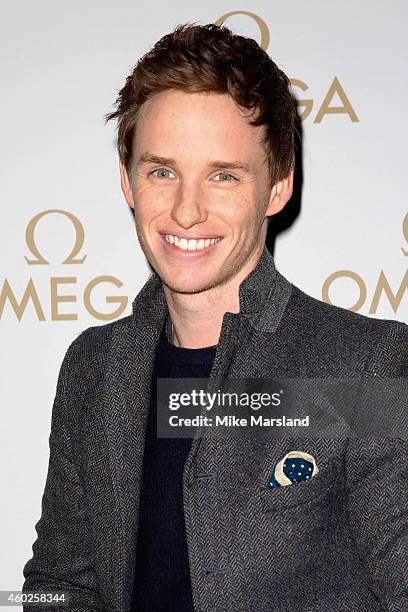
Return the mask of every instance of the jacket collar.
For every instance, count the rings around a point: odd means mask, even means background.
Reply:
[[[240,315],[254,315],[264,310],[266,304],[274,291],[279,274],[276,269],[273,256],[264,244],[263,252],[255,267],[241,283],[239,289]],[[132,304],[132,319],[136,322],[150,324],[165,317],[168,309],[161,279],[157,273],[153,272],[135,299]]]
[[[240,313],[247,315],[254,314],[263,310],[266,302],[271,292],[271,288],[275,286],[278,273],[275,266],[274,259],[268,248],[264,245],[262,254],[255,267],[241,283],[239,287]]]

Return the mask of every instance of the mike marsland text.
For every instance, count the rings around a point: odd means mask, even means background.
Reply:
[[[302,418],[289,418],[284,415],[278,418],[271,418],[260,415],[251,415],[249,419],[246,417],[238,417],[231,415],[218,416],[212,417],[200,415],[190,418],[180,417],[176,415],[172,415],[169,419],[170,426],[175,427],[229,427],[227,428],[241,427],[309,427],[309,415]]]

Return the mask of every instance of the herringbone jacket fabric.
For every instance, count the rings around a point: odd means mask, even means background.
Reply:
[[[408,446],[405,438],[271,438],[222,440],[204,436],[195,438],[183,474],[183,499],[194,605],[197,612],[407,612],[408,606]],[[70,612],[130,612],[137,540],[138,508],[150,383],[156,345],[168,312],[160,278],[154,272],[133,302],[132,314],[111,323],[86,329],[69,346],[60,370],[52,413],[49,465],[32,557],[25,565],[23,591],[66,591],[71,599]],[[348,378],[399,377],[408,375],[408,325],[396,321],[372,319],[319,301],[305,294],[279,273],[266,246],[260,261],[240,286],[240,313],[225,313],[210,379],[271,377]],[[275,489],[266,490],[267,477],[286,452],[296,449],[313,454],[321,471],[310,481]],[[26,605],[25,612],[39,609]]]

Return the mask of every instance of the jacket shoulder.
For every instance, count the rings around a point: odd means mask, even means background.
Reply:
[[[131,314],[106,324],[91,326],[80,332],[69,345],[66,354],[70,359],[70,361],[84,358],[89,359],[93,356],[100,358],[109,351],[110,344],[112,335],[117,328],[131,326]]]
[[[337,328],[347,328],[350,332],[368,329],[381,334],[388,328],[393,328],[403,330],[408,328],[408,324],[399,321],[388,319],[381,319],[361,314],[333,304],[329,304],[309,295],[296,286],[292,284],[291,303],[290,305],[297,316],[301,315],[315,322],[317,326],[326,325],[332,330]]]
[[[66,351],[60,371],[60,378],[65,381],[66,392],[71,395],[81,395],[102,382],[104,377],[106,365],[111,349],[111,341],[113,334],[118,328],[130,326],[132,317],[130,315],[102,325],[89,327],[85,329],[71,342]]]
[[[400,321],[374,318],[330,304],[309,295],[296,286],[292,284],[292,291],[285,313],[285,330],[298,337],[304,350],[309,352],[311,359],[313,353],[320,355],[322,360],[336,362],[342,371],[357,369],[356,373],[362,373],[365,369],[378,368],[380,361],[382,371],[398,371],[397,363],[404,363],[408,358],[408,325]]]

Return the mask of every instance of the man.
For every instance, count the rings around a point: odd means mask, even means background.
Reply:
[[[181,26],[160,40],[138,63],[119,95],[117,110],[108,117],[117,119],[121,182],[127,204],[133,209],[139,242],[154,272],[133,303],[133,314],[110,324],[87,329],[70,345],[61,367],[54,404],[50,440],[50,462],[33,556],[24,567],[24,591],[66,591],[72,611],[268,611],[272,612],[408,610],[408,493],[407,444],[404,438],[287,437],[216,439],[200,428],[193,439],[159,438],[156,433],[156,383],[158,378],[309,378],[313,379],[396,378],[406,375],[408,356],[408,327],[404,323],[371,319],[308,297],[279,273],[265,244],[268,221],[289,202],[293,187],[295,112],[287,78],[255,42],[218,26]],[[284,459],[295,456],[313,477],[301,482],[288,478]]]

